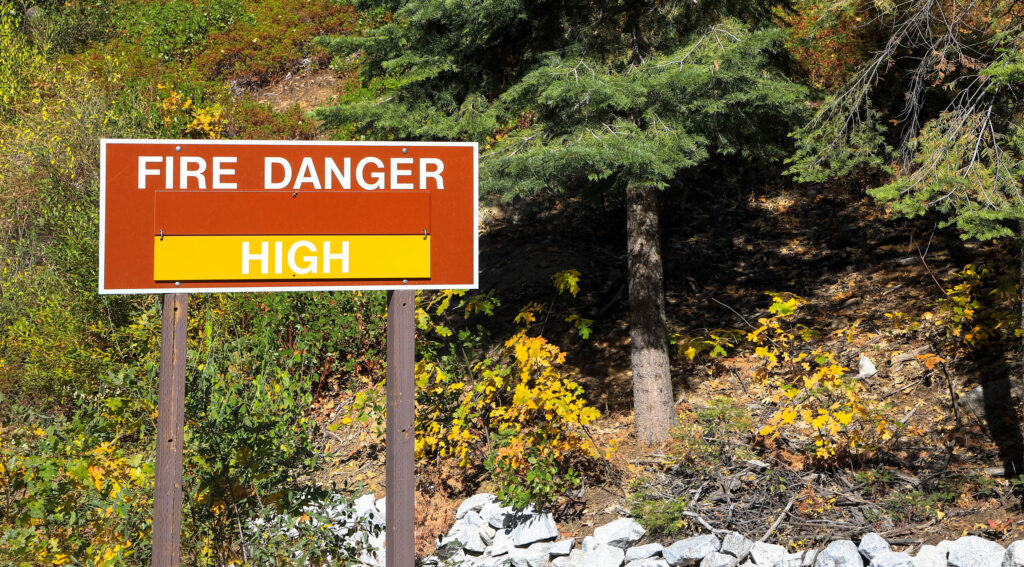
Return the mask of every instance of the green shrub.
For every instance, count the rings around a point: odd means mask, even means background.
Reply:
[[[302,59],[310,59],[309,63],[324,64],[327,59],[327,51],[311,43],[312,38],[323,34],[352,33],[355,29],[357,18],[352,7],[330,0],[256,0],[250,4],[249,17],[210,36],[209,47],[197,58],[196,65],[209,75],[231,79],[244,78],[257,83],[265,83],[282,77],[298,68]]]
[[[209,33],[221,30],[247,17],[242,0],[157,0],[152,2],[140,3],[127,26],[126,32],[132,36],[139,37],[141,45],[150,56],[169,62],[187,60],[200,50]]]
[[[298,105],[293,105],[281,112],[276,112],[268,104],[255,102],[251,97],[243,97],[232,106],[230,118],[231,129],[234,136],[243,139],[284,140],[311,140],[316,138],[316,128],[314,120],[308,118]]]

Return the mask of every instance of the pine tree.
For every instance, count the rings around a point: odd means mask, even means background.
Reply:
[[[875,20],[878,28],[891,31],[851,80],[826,100],[813,120],[797,134],[799,141],[790,171],[806,182],[846,175],[859,166],[886,168],[892,175],[892,181],[868,192],[903,216],[914,217],[933,209],[946,217],[945,225],[956,225],[964,239],[990,240],[1016,236],[1021,240],[1021,275],[1024,282],[1024,103],[1020,98],[1024,81],[1024,6],[1013,0],[986,0],[964,3],[947,0],[915,0],[901,3],[842,0],[841,4],[857,4],[864,20]]]
[[[483,191],[511,196],[593,188],[626,193],[627,214],[631,345],[637,437],[652,445],[667,440],[674,416],[665,315],[657,197],[682,170],[700,166],[712,154],[735,154],[775,159],[783,154],[778,142],[802,116],[805,92],[777,70],[783,58],[782,32],[771,25],[771,1],[670,2],[481,0],[470,3],[441,0],[416,0],[405,3],[369,0],[360,3],[361,9],[391,10],[392,21],[358,38],[337,38],[324,42],[340,56],[361,49],[363,78],[367,97],[320,111],[327,123],[369,136],[397,139],[476,140],[484,144],[480,179]]]

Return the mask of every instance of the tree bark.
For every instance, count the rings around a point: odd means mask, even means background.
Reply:
[[[676,421],[670,372],[667,332],[666,328],[659,218],[657,205],[658,189],[651,187],[639,188],[629,184],[627,188],[627,225],[630,314],[631,362],[633,377],[635,423],[638,440],[649,446],[660,444],[669,438],[670,431]]]

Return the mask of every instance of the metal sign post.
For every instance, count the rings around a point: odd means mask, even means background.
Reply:
[[[414,532],[415,523],[414,424],[415,385],[414,376],[415,352],[415,327],[414,322],[415,294],[413,290],[388,291],[387,334],[386,457],[386,567],[413,567],[415,557]]]
[[[184,419],[187,315],[188,294],[164,294],[159,379],[155,483],[154,498],[154,517],[152,527],[153,545],[152,566],[157,567],[177,567],[180,560],[180,548]]]

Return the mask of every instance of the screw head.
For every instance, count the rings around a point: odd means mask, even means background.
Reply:
[[[175,282],[175,284],[173,284],[177,287],[180,287],[181,283],[182,282]]]
[[[180,152],[182,148],[180,147],[182,146],[176,146],[175,150]]]
[[[402,152],[403,154],[407,154],[408,152],[408,148],[402,148]]]

